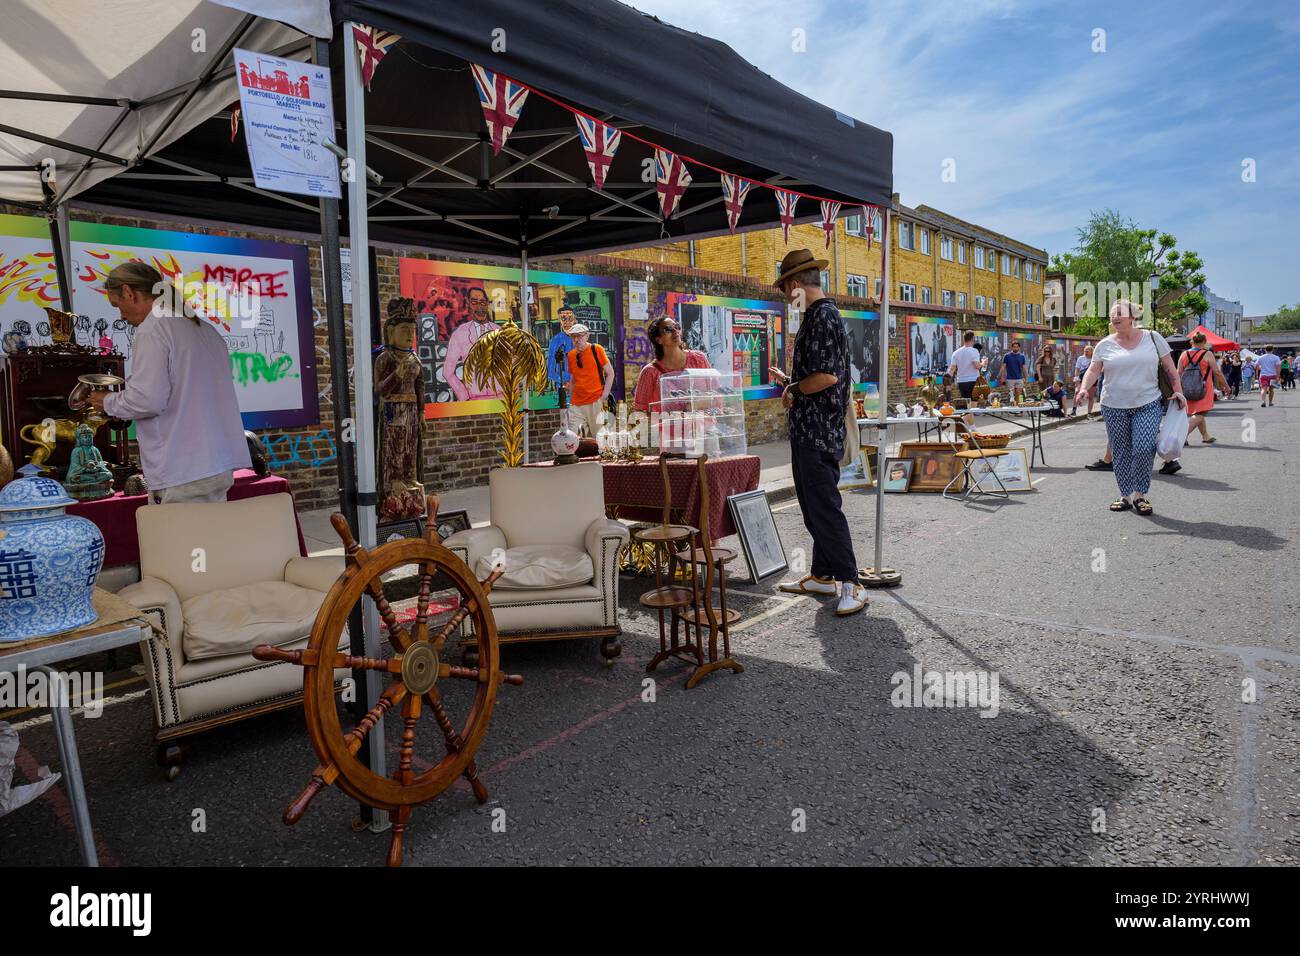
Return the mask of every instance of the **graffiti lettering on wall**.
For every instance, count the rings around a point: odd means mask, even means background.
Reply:
[[[271,359],[259,352],[235,351],[230,353],[232,377],[237,385],[246,387],[260,382],[272,383],[287,378],[298,378],[300,373],[292,372],[293,357],[285,353]]]
[[[282,468],[294,465],[309,465],[314,468],[318,468],[337,459],[337,448],[328,428],[322,428],[314,434],[287,433],[266,436],[263,441],[268,453],[268,468]]]
[[[632,331],[628,336],[625,344],[624,361],[628,364],[640,366],[653,361],[656,357],[654,349],[645,328],[641,327]]]

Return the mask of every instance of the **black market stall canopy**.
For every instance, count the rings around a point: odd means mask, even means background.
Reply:
[[[732,174],[746,191],[737,229],[822,218],[821,201],[887,207],[892,190],[892,136],[793,92],[744,60],[723,43],[667,25],[618,2],[506,0],[447,5],[416,0],[346,0],[330,5],[338,39],[350,19],[399,36],[374,71],[366,101],[367,166],[383,179],[367,182],[371,240],[489,255],[541,257],[596,252],[729,231],[721,174]],[[143,163],[95,186],[83,198],[104,205],[234,222],[270,229],[319,230],[317,206],[311,199],[253,191],[243,131],[233,138],[230,113],[223,110]],[[474,78],[475,65],[526,90],[526,99],[501,150],[495,149]],[[595,185],[576,119],[579,115],[622,132],[600,189]],[[655,146],[681,159],[690,178],[673,215],[664,221],[656,188]],[[342,42],[332,44],[336,123],[344,125]],[[277,17],[277,3],[257,4],[260,14]],[[779,208],[792,195],[797,208]]]

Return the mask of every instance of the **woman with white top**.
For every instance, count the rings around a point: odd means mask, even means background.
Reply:
[[[1126,300],[1119,300],[1111,308],[1110,319],[1115,331],[1096,346],[1091,364],[1085,374],[1077,398],[1090,399],[1094,383],[1104,373],[1100,402],[1114,464],[1113,470],[1121,495],[1109,508],[1117,512],[1132,509],[1144,516],[1152,514],[1153,509],[1147,498],[1162,413],[1159,373],[1162,368],[1173,388],[1172,400],[1185,410],[1187,404],[1170,353],[1170,347],[1162,336],[1136,325],[1142,308]]]

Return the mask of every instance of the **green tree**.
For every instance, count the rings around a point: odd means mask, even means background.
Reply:
[[[1123,286],[1145,288],[1153,275],[1159,276],[1155,304],[1147,325],[1166,335],[1181,330],[1181,326],[1189,317],[1203,314],[1208,308],[1208,302],[1198,288],[1205,282],[1201,257],[1191,250],[1178,251],[1176,238],[1170,233],[1142,228],[1115,209],[1092,212],[1087,224],[1077,230],[1077,244],[1074,250],[1053,256],[1052,267],[1073,276],[1075,284],[1089,283],[1101,293],[1090,297],[1091,317],[1104,319],[1111,296],[1108,292]]]
[[[1289,331],[1300,330],[1300,304],[1293,306],[1283,306],[1276,312],[1268,316],[1263,324],[1259,327],[1257,331]]]

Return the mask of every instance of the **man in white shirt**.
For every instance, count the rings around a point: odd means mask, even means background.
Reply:
[[[1282,361],[1280,357],[1274,353],[1274,346],[1266,345],[1264,353],[1257,358],[1256,363],[1258,372],[1261,395],[1261,407],[1272,406],[1274,397],[1274,389],[1280,378]]]
[[[973,390],[985,366],[985,361],[979,351],[974,346],[975,332],[968,330],[963,334],[963,345],[954,351],[947,375],[954,376],[961,398],[972,399]],[[967,415],[963,417],[968,426],[973,425],[973,416]]]
[[[117,266],[103,284],[110,303],[135,330],[131,371],[123,389],[114,393],[94,391],[88,401],[112,418],[135,421],[143,471],[152,504],[224,500],[233,482],[233,469],[250,466],[250,458],[230,369],[230,356],[223,337],[208,323],[188,314],[176,315],[156,302],[166,289],[160,273],[146,263],[134,261]],[[167,295],[169,301],[178,302],[180,295]]]

